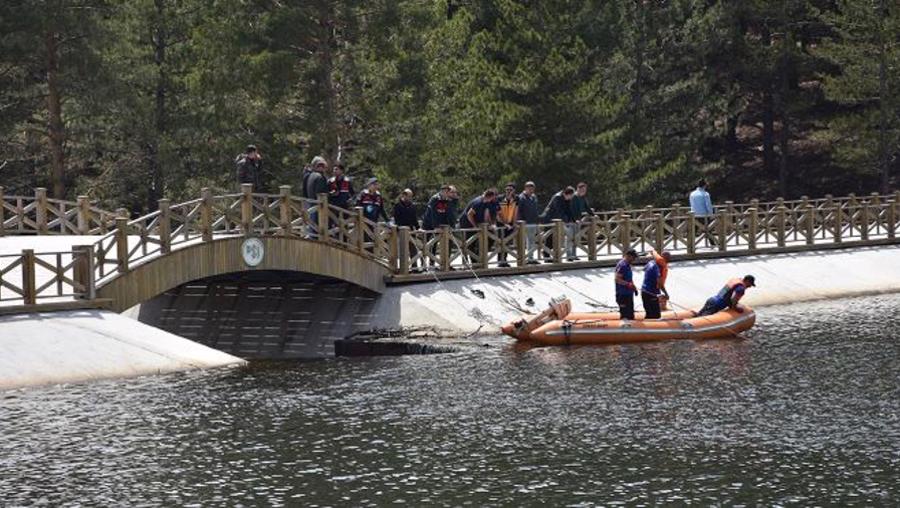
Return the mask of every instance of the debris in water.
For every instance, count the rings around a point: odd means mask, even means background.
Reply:
[[[478,289],[473,289],[472,288],[471,293],[477,296],[482,299],[486,298],[484,292]]]
[[[526,301],[525,304],[528,306],[534,306],[535,304],[535,303],[533,299],[529,297]]]

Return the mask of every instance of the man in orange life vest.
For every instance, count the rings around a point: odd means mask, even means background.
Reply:
[[[663,294],[668,299],[668,294],[665,286],[668,270],[668,263],[671,257],[669,252],[665,251],[658,253],[654,250],[651,250],[651,259],[644,268],[644,278],[641,290],[641,295],[645,313],[645,319],[659,319],[661,316],[661,303],[660,298]]]
[[[738,303],[746,291],[750,287],[755,287],[755,277],[752,275],[747,275],[742,279],[736,278],[729,280],[721,290],[714,296],[708,299],[703,307],[696,315],[701,316],[711,315],[728,308],[733,308],[739,312],[743,312],[743,308]]]
[[[333,176],[328,180],[329,204],[345,209],[349,208],[351,199],[356,194],[349,179],[344,174],[344,167],[342,163],[336,163],[332,170]]]

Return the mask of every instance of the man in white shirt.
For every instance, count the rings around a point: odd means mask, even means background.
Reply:
[[[690,194],[689,199],[692,213],[700,220],[702,227],[702,233],[706,240],[707,245],[716,246],[714,235],[709,231],[709,224],[712,217],[714,217],[715,213],[710,196],[706,189],[707,183],[704,178],[698,181],[697,188]]]

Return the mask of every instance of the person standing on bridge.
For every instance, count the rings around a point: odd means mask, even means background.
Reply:
[[[327,181],[324,175],[327,168],[327,164],[324,158],[317,156],[312,159],[309,173],[305,174],[303,180],[303,194],[307,199],[316,200],[320,194],[327,193],[328,189]],[[318,220],[318,207],[313,203],[308,210],[310,219],[310,224],[308,230],[309,237],[313,239],[317,238]]]
[[[262,157],[259,151],[255,145],[248,145],[245,152],[237,156],[235,160],[237,171],[237,175],[238,185],[247,184],[252,184],[255,192],[259,192],[261,188]]]
[[[711,201],[711,197],[707,189],[707,183],[705,179],[700,179],[695,190],[690,194],[689,198],[691,210],[695,217],[699,219],[702,225],[702,232],[707,245],[715,247],[715,238],[711,235],[709,226],[711,218],[715,215],[715,211]]]
[[[356,205],[362,208],[364,217],[373,222],[379,222],[379,219],[383,219],[384,223],[388,221],[388,217],[385,210],[383,197],[378,189],[379,184],[377,178],[373,177],[367,181],[367,188],[363,190],[357,198]]]
[[[575,261],[579,260],[577,253],[578,242],[577,239],[577,234],[579,230],[579,223],[588,215],[592,213],[591,209],[586,198],[588,187],[586,182],[579,182],[576,187],[576,192],[572,199],[571,203],[573,223],[567,224],[568,247],[567,245],[567,261]]]
[[[477,228],[481,224],[488,224],[489,227],[495,225],[497,220],[497,213],[499,208],[496,199],[496,191],[492,188],[484,190],[483,194],[471,200],[468,204],[460,218],[460,229],[467,229]],[[475,257],[480,255],[480,247],[476,240],[469,249]],[[471,231],[466,234],[466,240],[463,245],[468,244],[468,239],[479,233]],[[463,253],[463,259],[468,262],[468,257]],[[488,246],[488,251],[492,250],[490,240]]]
[[[567,225],[574,222],[574,218],[572,212],[571,202],[576,192],[573,187],[569,186],[564,189],[554,194],[548,203],[541,217],[542,222],[549,224],[558,219]],[[548,240],[550,243],[549,247],[552,252],[554,248],[552,236]],[[544,258],[545,263],[553,263],[552,259],[545,255]],[[566,240],[562,239],[563,243]]]
[[[633,249],[629,249],[615,267],[615,293],[621,319],[634,319],[634,297],[639,293],[633,282],[632,264],[637,260],[638,256],[637,252]]]
[[[540,210],[535,192],[535,185],[533,181],[529,181],[525,183],[523,192],[519,194],[518,199],[520,220],[525,221],[528,264],[536,264],[539,262],[534,259],[534,253],[535,237],[540,219]]]
[[[501,240],[500,245],[500,251],[498,255],[498,267],[509,267],[507,260],[507,251],[505,238],[513,233],[516,223],[519,219],[519,213],[518,200],[514,183],[508,183],[505,188],[505,194],[499,203],[498,208],[498,235]]]
[[[660,297],[664,294],[668,297],[665,287],[665,279],[667,275],[670,254],[664,250],[661,255],[651,250],[652,259],[645,265],[643,282],[641,290],[642,301],[645,313],[645,319],[659,319],[661,316],[661,306]]]
[[[752,275],[746,275],[742,279],[738,278],[730,279],[717,294],[707,300],[704,306],[696,315],[699,316],[705,316],[715,314],[727,308],[732,308],[739,312],[743,312],[743,308],[738,303],[745,293],[748,288],[755,287],[755,277]]]
[[[342,163],[337,163],[333,166],[332,173],[332,177],[328,179],[328,183],[329,203],[334,206],[345,209],[349,208],[350,202],[355,194],[352,184],[349,178],[344,175],[344,167]]]

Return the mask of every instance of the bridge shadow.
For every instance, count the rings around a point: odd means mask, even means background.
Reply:
[[[187,283],[170,290],[140,305],[136,317],[142,322],[225,352],[247,359],[301,359],[334,357],[334,340],[344,338],[366,324],[379,294],[350,283],[313,275],[279,271],[255,271],[218,276]]]

